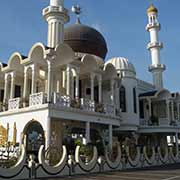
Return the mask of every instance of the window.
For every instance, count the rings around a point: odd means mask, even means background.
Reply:
[[[3,102],[4,96],[4,90],[2,88],[0,91],[0,102]]]
[[[126,93],[124,85],[123,87],[122,85],[119,91],[119,95],[120,107],[122,111],[122,112],[126,112]]]
[[[136,88],[133,88],[133,103],[134,109],[134,113],[137,113],[137,107],[136,94]]]
[[[140,117],[142,119],[144,119],[144,104],[143,100],[140,100],[139,103]]]
[[[22,96],[21,95],[21,86],[15,85],[15,98]]]

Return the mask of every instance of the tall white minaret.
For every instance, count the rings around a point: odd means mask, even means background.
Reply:
[[[151,4],[149,8],[147,10],[148,21],[149,21],[146,27],[146,29],[150,34],[150,41],[147,46],[147,49],[150,51],[151,55],[152,64],[149,67],[149,71],[152,73],[153,77],[153,82],[156,89],[159,90],[163,88],[163,72],[165,69],[165,65],[161,64],[160,59],[160,51],[163,47],[163,43],[159,42],[158,33],[159,32],[161,27],[159,22],[158,21],[157,16],[158,18],[158,10]]]
[[[64,0],[50,0],[50,4],[47,8],[43,9],[43,15],[45,19],[48,23],[48,47],[49,47],[53,48],[59,44],[63,43],[64,39],[64,24],[68,22],[69,21],[69,17],[67,9],[64,8]]]

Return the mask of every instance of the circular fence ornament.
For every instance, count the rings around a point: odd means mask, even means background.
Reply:
[[[162,163],[166,163],[168,160],[168,147],[165,147],[163,148],[165,151],[164,157],[163,157],[161,149],[161,147],[158,147],[158,152],[159,158]]]
[[[141,153],[140,152],[140,148],[138,147],[136,147],[136,156],[134,160],[132,159],[130,153],[130,149],[128,145],[126,148],[126,153],[128,160],[129,164],[133,167],[139,166],[138,165],[140,161]]]
[[[19,159],[15,165],[9,168],[4,168],[0,167],[0,179],[1,177],[4,178],[9,178],[17,176],[23,169],[23,168],[26,163],[26,153],[24,145],[21,145],[21,154]]]
[[[82,147],[78,146],[77,145],[75,152],[75,161],[78,165],[79,163],[80,168],[85,171],[88,172],[89,172],[94,169],[97,163],[98,155],[97,149],[94,145],[93,150],[93,156],[91,160],[89,162],[85,163],[83,162],[80,156],[80,148]]]
[[[46,171],[51,174],[55,174],[54,175],[58,174],[63,170],[66,165],[67,161],[67,150],[65,146],[62,146],[63,148],[62,156],[60,160],[55,166],[51,166],[45,162],[44,156],[43,155],[44,145],[42,145],[39,150],[38,156],[39,164],[43,166],[41,167]]]
[[[146,162],[150,165],[151,165],[155,162],[156,158],[156,156],[155,147],[153,147],[151,148],[152,152],[152,153],[151,157],[148,157],[147,151],[147,147],[145,147],[147,146],[143,147],[143,152]]]
[[[179,154],[176,149],[175,147],[175,149],[176,155],[174,155],[173,149],[172,145],[169,149],[169,153],[171,158],[174,162],[177,162],[179,158]]]
[[[120,166],[121,160],[121,154],[122,156],[121,149],[121,148],[118,144],[117,149],[118,147],[118,151],[116,159],[113,161],[110,159],[108,153],[108,152],[106,147],[105,155],[106,161],[108,165],[111,169],[115,169],[118,168],[119,164]]]

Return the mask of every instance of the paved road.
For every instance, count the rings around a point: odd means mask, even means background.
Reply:
[[[172,165],[164,167],[155,167],[147,169],[139,170],[133,170],[117,172],[110,172],[103,174],[84,175],[80,176],[70,177],[55,179],[48,179],[51,180],[180,180],[180,164],[175,164],[177,165]]]

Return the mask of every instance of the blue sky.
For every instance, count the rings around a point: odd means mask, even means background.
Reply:
[[[77,4],[81,5],[83,9],[83,13],[81,16],[82,23],[95,27],[103,34],[107,42],[109,51],[106,59],[107,59],[117,56],[121,56],[126,57],[135,65],[138,77],[144,80],[151,82],[152,77],[151,76],[147,69],[151,62],[149,53],[146,49],[146,46],[149,40],[149,34],[144,30],[147,22],[146,10],[149,4],[149,0],[65,0],[65,5],[70,10],[72,5]],[[41,42],[46,43],[47,39],[47,24],[43,19],[41,13],[42,9],[48,5],[48,0],[1,0],[0,13],[0,19],[1,25],[0,32],[0,57],[1,61],[6,62],[10,56],[14,51],[18,51],[26,56],[32,45],[37,42]],[[180,65],[180,20],[179,22],[180,13],[179,9],[180,5],[180,0],[151,0],[159,10],[159,20],[162,26],[160,33],[160,39],[164,44],[164,48],[161,53],[161,61],[168,67],[164,74],[164,81],[165,87],[173,91],[179,91],[180,89]],[[71,12],[71,20],[70,24],[74,23],[74,16]]]

